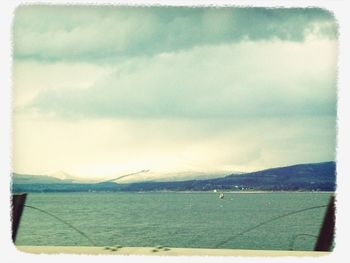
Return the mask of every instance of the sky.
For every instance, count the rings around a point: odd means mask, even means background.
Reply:
[[[246,172],[287,165],[335,160],[337,105],[337,23],[331,12],[318,8],[221,8],[155,7],[31,6],[17,7],[13,27],[13,116],[13,170],[18,173],[35,174],[51,174],[60,171],[87,178],[113,177],[142,170],[151,170],[141,178],[148,179],[177,175],[185,177],[194,174],[228,174],[239,171]]]

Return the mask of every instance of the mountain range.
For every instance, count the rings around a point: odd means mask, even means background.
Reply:
[[[336,185],[336,163],[332,161],[330,162],[303,164],[299,164],[290,166],[274,168],[248,173],[232,174],[223,177],[204,179],[194,179],[166,181],[149,181],[125,183],[118,183],[110,180],[99,182],[85,182],[76,177],[71,176],[63,172],[50,176],[26,175],[13,173],[12,180],[12,192],[46,192],[95,191],[200,191],[221,190],[240,191],[244,190],[269,191],[335,191]]]

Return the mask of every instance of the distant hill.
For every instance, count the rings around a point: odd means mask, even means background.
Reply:
[[[81,179],[77,177],[71,175],[63,171],[58,171],[53,173],[52,173],[47,176],[58,178],[56,179],[59,179],[65,181],[67,180],[72,181],[78,182],[82,180]]]
[[[48,175],[35,175],[23,174],[13,173],[12,176],[12,180],[14,184],[63,184],[76,183],[74,184],[81,183],[93,183],[98,181],[100,180],[94,179],[87,179],[74,176],[67,173],[63,171],[57,171],[59,172],[52,173]]]
[[[55,177],[44,175],[35,175],[21,174],[13,173],[12,176],[12,180],[13,184],[48,184],[67,183],[71,183],[75,180],[69,179],[62,179]]]
[[[325,163],[301,164],[291,166],[268,169],[255,172],[236,175],[231,174],[225,177],[211,179],[158,182],[154,181],[120,184],[114,182],[92,183],[76,183],[73,181],[59,179],[46,176],[41,176],[35,180],[28,180],[36,176],[28,177],[24,175],[14,175],[12,188],[13,192],[23,191],[27,192],[48,191],[131,191],[207,191],[216,189],[219,190],[258,190],[281,191],[335,191],[336,183],[336,162],[323,162]]]
[[[238,175],[231,175],[223,178],[216,179],[214,183],[225,185],[233,185],[239,188],[243,187],[246,188],[260,189],[279,190],[327,190],[334,191],[336,186],[336,162],[322,162],[324,163],[300,164],[291,166],[268,169],[237,176]]]

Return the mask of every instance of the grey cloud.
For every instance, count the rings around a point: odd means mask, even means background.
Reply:
[[[93,117],[139,118],[233,118],[237,119],[279,116],[301,116],[336,115],[336,80],[335,69],[330,61],[310,61],[306,65],[305,60],[311,60],[320,51],[314,50],[314,46],[291,46],[287,44],[276,44],[272,45],[266,44],[237,45],[201,48],[189,52],[161,55],[148,60],[129,62],[129,66],[125,64],[121,64],[116,72],[97,82],[89,89],[79,89],[49,90],[41,92],[33,101],[31,106],[43,112],[51,112],[68,117],[88,118]],[[288,52],[290,47],[295,50],[292,55]]]
[[[201,8],[167,7],[86,7],[70,6],[22,6],[16,12],[14,24],[14,53],[16,59],[30,59],[54,61],[59,60],[113,61],[122,59],[126,57],[154,55],[164,52],[172,52],[191,48],[198,46],[237,42],[244,40],[271,40],[276,39],[290,41],[303,41],[308,34],[314,34],[329,38],[335,38],[337,34],[337,26],[334,18],[330,12],[317,8],[270,9],[266,8]]]

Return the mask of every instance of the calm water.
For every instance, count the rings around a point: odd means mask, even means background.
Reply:
[[[150,247],[159,245],[171,247],[220,248],[295,250],[312,250],[325,212],[326,208],[314,209],[286,217],[261,226],[251,231],[241,235],[237,234],[260,223],[280,215],[293,211],[314,206],[327,205],[330,193],[256,193],[252,194],[226,193],[224,199],[219,199],[217,193],[201,193],[152,192],[148,193],[30,193],[25,204],[37,207],[55,215],[71,224],[83,232],[94,241],[97,246],[111,246],[115,245],[130,246],[145,246]],[[17,238],[16,245],[92,246],[90,242],[76,231],[56,219],[33,209],[25,208]]]

